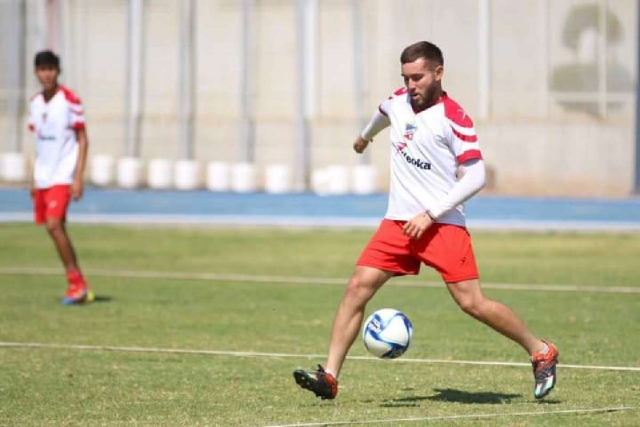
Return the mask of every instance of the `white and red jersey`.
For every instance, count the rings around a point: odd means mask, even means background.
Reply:
[[[29,109],[29,129],[36,134],[36,158],[34,171],[35,188],[48,188],[54,185],[72,184],[76,166],[79,148],[76,137],[76,130],[84,128],[85,124],[84,112],[80,99],[70,90],[63,86],[59,86],[57,92],[49,101],[45,101],[43,94],[39,92],[31,99]]]
[[[461,106],[444,93],[436,104],[425,110],[417,113],[413,109],[405,87],[397,91],[379,107],[380,112],[389,118],[391,142],[390,175],[391,173],[388,208],[385,218],[396,220],[409,220],[416,215],[434,207],[450,192],[457,180],[458,165],[474,159],[482,159],[482,157],[473,122]],[[462,206],[458,206],[438,218],[438,222],[465,226],[465,219]]]

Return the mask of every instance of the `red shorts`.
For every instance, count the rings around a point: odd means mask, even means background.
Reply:
[[[56,185],[49,188],[43,189],[36,189],[33,196],[34,206],[34,217],[36,224],[41,224],[45,223],[47,218],[53,218],[65,220],[67,210],[71,197],[71,185]]]
[[[357,261],[356,265],[371,267],[392,272],[396,275],[417,275],[420,270],[421,262],[436,269],[440,274],[445,282],[452,283],[479,278],[478,271],[469,233],[464,227],[448,224],[441,224],[437,223],[428,228],[420,239],[414,240],[403,234],[402,230],[406,221],[400,221],[384,219]]]

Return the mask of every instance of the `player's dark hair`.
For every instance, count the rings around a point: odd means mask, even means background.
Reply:
[[[34,66],[37,68],[43,66],[51,66],[60,69],[60,59],[55,53],[50,50],[44,50],[39,52],[35,55],[34,62]]]
[[[425,41],[420,41],[409,46],[404,49],[400,57],[401,64],[411,63],[421,58],[428,60],[437,65],[444,65],[444,60],[442,52],[439,47],[432,43]]]

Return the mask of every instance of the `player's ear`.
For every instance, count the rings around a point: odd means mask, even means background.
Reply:
[[[442,78],[444,73],[444,69],[443,65],[438,65],[435,69],[435,80],[437,81],[441,81]]]

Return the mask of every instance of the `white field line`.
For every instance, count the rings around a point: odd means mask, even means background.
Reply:
[[[329,426],[352,425],[383,424],[392,424],[418,422],[446,421],[451,420],[474,419],[505,418],[525,416],[529,417],[534,416],[541,416],[571,414],[606,413],[638,410],[640,408],[636,407],[621,406],[621,407],[594,408],[547,411],[516,412],[512,413],[492,413],[468,414],[441,416],[401,418],[371,420],[349,421],[326,421],[305,423],[287,424],[264,426],[265,427],[312,427]]]
[[[212,350],[182,349],[176,348],[134,347],[127,347],[92,345],[61,344],[53,343],[5,342],[0,342],[0,348],[33,348],[67,350],[105,351],[120,352],[143,353],[178,354],[204,355],[215,356],[244,357],[281,358],[319,359],[327,355],[313,354],[279,353]],[[422,359],[400,358],[391,363],[451,364],[462,365],[491,366],[526,367],[530,368],[530,363],[514,362],[488,361],[449,360],[441,359]],[[558,366],[562,368],[589,370],[640,372],[640,367],[605,366],[560,364]],[[367,356],[348,356],[349,360],[389,363],[389,361]]]
[[[259,215],[209,215],[187,214],[110,214],[72,213],[68,216],[72,222],[80,224],[106,224],[125,225],[214,226],[254,226],[277,227],[328,228],[360,228],[375,229],[379,224],[382,217],[361,217],[327,216],[321,217],[299,216]],[[602,232],[621,233],[640,232],[640,222],[634,221],[555,220],[548,221],[540,220],[496,220],[468,219],[468,227],[473,230],[499,231],[556,232]],[[33,221],[33,212],[7,212],[0,214],[0,223],[18,222],[29,223]]]
[[[96,269],[83,270],[87,276],[104,277],[183,280],[259,283],[315,284],[328,285],[346,285],[347,278],[324,278],[285,276],[252,275],[234,274],[202,273],[150,271],[116,271]],[[526,291],[579,292],[627,294],[640,294],[640,287],[613,287],[582,285],[516,284],[500,284],[482,283],[483,289]],[[60,268],[22,267],[2,267],[0,271],[0,275],[41,275],[45,276],[62,274]],[[390,286],[411,287],[444,288],[444,284],[439,282],[396,279],[389,282]]]

